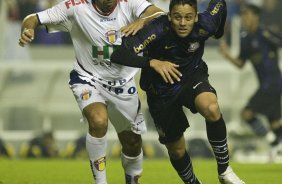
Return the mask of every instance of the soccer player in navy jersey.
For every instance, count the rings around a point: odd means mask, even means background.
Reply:
[[[249,124],[258,136],[265,137],[272,147],[270,158],[273,159],[278,150],[279,140],[282,136],[281,104],[282,80],[281,73],[279,66],[278,48],[282,42],[282,38],[267,29],[260,24],[260,18],[261,8],[251,4],[246,4],[242,9],[241,17],[243,28],[241,35],[241,43],[240,52],[238,57],[233,57],[230,53],[228,46],[223,42],[220,46],[220,52],[232,63],[239,68],[243,67],[248,59],[254,67],[259,84],[259,86],[255,94],[250,99],[247,105],[242,112],[242,119]],[[257,114],[265,115],[269,122],[271,128],[275,135],[276,136],[270,136],[272,132],[264,126],[257,116]]]
[[[111,57],[111,61],[124,65],[142,68],[142,72],[140,82],[141,88],[146,91],[149,110],[152,116],[159,135],[159,141],[166,146],[170,159],[171,163],[184,183],[191,184],[196,184],[200,183],[193,171],[191,160],[186,150],[185,144],[184,133],[189,126],[188,120],[182,108],[183,106],[188,108],[194,113],[198,112],[206,119],[207,135],[217,161],[219,181],[224,184],[243,184],[244,182],[234,173],[229,165],[229,157],[227,139],[226,126],[220,111],[215,90],[208,81],[208,67],[202,58],[204,51],[205,41],[210,37],[220,38],[222,36],[226,18],[226,2],[223,0],[211,0],[207,9],[202,13],[197,13],[197,0],[171,0],[168,15],[164,15],[157,18],[138,32],[135,36],[124,37],[121,47],[114,51]],[[145,53],[143,57],[137,54],[141,52]]]

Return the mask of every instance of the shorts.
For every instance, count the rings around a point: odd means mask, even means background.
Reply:
[[[278,92],[274,92],[272,93],[268,92],[268,93],[258,90],[251,98],[245,109],[249,109],[255,113],[258,113],[266,116],[269,122],[270,122],[282,119],[281,118],[281,94]]]
[[[147,130],[144,118],[142,113],[140,110],[141,106],[136,86],[134,79],[130,80],[129,82],[122,86],[118,87],[107,86],[85,76],[79,75],[74,69],[70,74],[70,79],[69,84],[81,111],[90,104],[98,102],[102,103],[107,105],[109,118],[114,127],[118,133],[125,131],[132,131],[137,134],[144,134]]]
[[[159,135],[159,139],[160,143],[164,144],[176,141],[182,136],[185,131],[189,126],[188,120],[183,110],[183,106],[189,108],[192,113],[197,113],[197,111],[194,102],[196,96],[204,92],[211,92],[216,94],[215,90],[210,84],[208,80],[208,72],[207,67],[205,63],[196,70],[191,77],[191,81],[189,79],[174,97],[169,97],[161,98],[157,96],[151,94],[147,96],[149,110],[154,121],[154,123]]]

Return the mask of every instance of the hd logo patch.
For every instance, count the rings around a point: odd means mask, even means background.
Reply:
[[[106,157],[103,157],[99,159],[94,161],[94,165],[95,167],[98,171],[102,171],[105,170],[106,166]]]

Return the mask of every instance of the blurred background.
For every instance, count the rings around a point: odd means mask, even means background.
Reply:
[[[68,86],[69,73],[75,60],[73,48],[68,33],[47,34],[44,26],[37,29],[34,42],[29,46],[22,48],[18,44],[22,19],[29,14],[43,10],[56,4],[60,0],[0,0],[0,156],[13,158],[42,157],[81,158],[86,159],[85,144],[85,135],[88,129],[87,125],[81,121],[82,116],[71,91]],[[210,81],[217,91],[222,113],[226,121],[229,134],[230,147],[232,159],[241,162],[267,162],[268,146],[264,139],[258,138],[240,118],[240,111],[245,105],[247,101],[256,89],[258,84],[253,69],[249,63],[241,72],[223,58],[218,51],[219,41],[210,39],[207,43],[204,58],[209,67]],[[206,138],[204,119],[199,115],[192,115],[188,109],[186,112],[191,126],[186,132],[187,143],[192,157],[202,157],[207,158],[212,157]],[[226,28],[225,39],[230,46],[233,54],[237,56],[239,49],[239,35],[241,27],[239,15],[240,7],[247,0],[228,0],[228,17]],[[149,114],[145,94],[140,90],[140,96],[142,100],[142,109],[146,119],[149,132],[143,136],[144,144],[144,152],[147,157],[167,157],[165,149],[159,144],[152,120]],[[281,17],[282,7],[278,0],[253,0],[257,5],[263,8],[263,20],[266,25],[281,32]],[[113,128],[110,125],[108,134],[109,142],[108,155],[114,157],[119,156],[120,148],[118,140]],[[158,6],[167,12],[169,0],[151,0]],[[198,0],[199,13],[207,7],[209,0]],[[282,162],[282,155],[280,154],[276,162]],[[280,59],[280,66],[282,69],[282,63]]]

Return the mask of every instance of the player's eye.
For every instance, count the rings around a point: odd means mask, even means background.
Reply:
[[[186,17],[187,20],[192,20],[193,17],[191,16]]]
[[[188,22],[189,21],[193,20],[194,16],[192,15],[189,15],[185,16],[185,18]]]
[[[181,20],[182,17],[180,16],[174,16],[174,19],[178,21]]]

